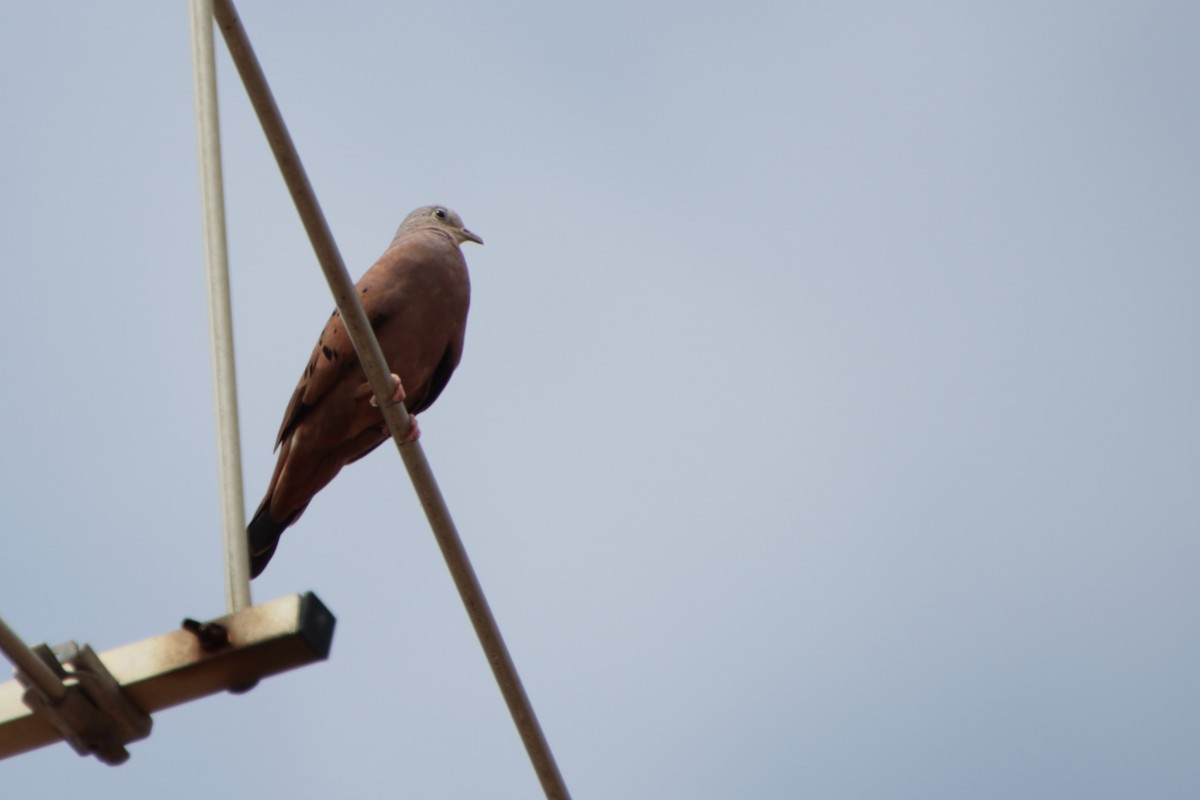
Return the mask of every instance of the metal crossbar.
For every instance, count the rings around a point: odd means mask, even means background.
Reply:
[[[146,736],[150,729],[149,714],[221,691],[242,691],[256,684],[260,679],[328,658],[336,619],[313,593],[282,597],[205,623],[191,623],[180,629],[95,654],[86,645],[81,648],[70,642],[52,649],[40,645],[30,648],[0,620],[0,648],[13,662],[21,679],[0,683],[0,760],[66,739],[80,754],[93,754],[106,763],[117,764],[128,758],[123,745]]]

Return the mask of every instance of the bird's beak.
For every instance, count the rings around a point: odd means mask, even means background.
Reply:
[[[483,239],[477,235],[464,227],[460,229],[460,234],[464,241],[471,241],[483,245]]]

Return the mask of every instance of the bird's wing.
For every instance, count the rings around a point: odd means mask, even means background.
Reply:
[[[420,413],[432,405],[447,385],[461,358],[463,347],[463,337],[460,333],[448,346],[434,369],[429,381],[428,387],[418,406],[410,409],[413,414]]]
[[[321,402],[342,380],[348,370],[359,370],[359,361],[339,312],[334,311],[320,336],[286,409],[276,441],[276,449],[292,433],[311,408]],[[369,290],[374,282],[369,274],[363,277],[358,286],[360,298],[369,320],[373,318],[379,295],[371,296]]]

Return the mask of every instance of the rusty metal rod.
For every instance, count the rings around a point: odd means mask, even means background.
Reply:
[[[389,368],[360,303],[352,282],[248,38],[231,0],[214,0],[214,15],[274,154],[363,367],[434,534],[544,792],[549,800],[567,800],[570,796],[465,549],[419,442],[404,445],[403,438],[411,423],[404,404],[386,402],[393,389]]]
[[[12,664],[29,678],[32,683],[53,703],[61,702],[67,695],[67,689],[57,675],[38,656],[33,653],[16,632],[15,632],[0,618],[0,649]]]

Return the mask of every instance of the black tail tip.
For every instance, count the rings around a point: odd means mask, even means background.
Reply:
[[[279,523],[271,518],[264,503],[259,509],[247,527],[248,544],[250,555],[250,578],[256,578],[263,572],[271,559],[278,545],[279,539],[287,525],[286,523]]]
[[[250,575],[251,579],[256,578],[264,571],[272,557],[278,545],[278,540],[277,540],[263,551],[250,553]]]

